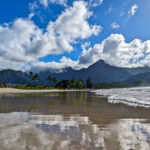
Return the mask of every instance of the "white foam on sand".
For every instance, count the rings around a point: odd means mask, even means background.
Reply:
[[[94,90],[93,92],[97,94],[97,95],[101,95],[109,97],[108,98],[108,102],[113,103],[121,103],[136,107],[137,106],[149,108],[150,106],[150,87],[138,87],[134,88],[124,88],[112,89]]]

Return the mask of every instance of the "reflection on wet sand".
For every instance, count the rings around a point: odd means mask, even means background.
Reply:
[[[4,150],[10,149],[13,150],[19,149],[20,150],[24,150],[28,149],[35,150],[33,149],[40,150],[46,150],[53,149],[60,150],[94,150],[98,149],[107,150],[127,150],[131,149],[140,150],[150,150],[150,124],[144,119],[121,119],[116,122],[111,124],[107,124],[104,128],[102,128],[92,122],[89,117],[85,116],[73,115],[68,116],[60,115],[42,115],[27,113],[9,113],[7,114],[0,114],[0,118],[1,122],[0,127],[0,147]]]
[[[5,150],[97,150],[150,150],[150,116],[149,109],[141,108],[129,107],[125,105],[121,104],[112,104],[108,103],[106,99],[90,93],[86,92],[79,92],[69,93],[65,93],[35,94],[14,94],[0,95],[0,149]]]

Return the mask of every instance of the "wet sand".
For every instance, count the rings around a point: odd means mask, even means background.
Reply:
[[[108,103],[107,98],[96,95],[90,92],[51,92],[49,93],[27,93],[21,94],[23,93],[17,94],[1,94],[0,97],[0,113],[22,112],[32,112],[41,113],[45,115],[60,115],[58,114],[67,115],[74,115],[89,116],[96,124],[105,125],[105,123],[109,123],[119,119],[126,119],[130,118],[141,119],[149,119],[150,117],[150,109],[141,107],[132,107],[127,105],[121,104],[114,104]]]
[[[107,98],[88,92],[51,92],[49,93],[7,94],[0,94],[0,121],[1,119],[0,128],[0,147],[4,150],[34,150],[32,149],[41,150],[50,150],[48,149],[57,150],[106,150],[150,150],[150,109],[138,107],[132,107],[121,104],[114,104],[108,103]]]

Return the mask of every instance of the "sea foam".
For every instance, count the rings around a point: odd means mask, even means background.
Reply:
[[[93,92],[97,94],[97,95],[101,95],[109,97],[108,98],[108,102],[113,103],[121,103],[126,104],[132,106],[138,106],[145,107],[149,108],[150,106],[150,87],[137,87],[135,88],[125,88],[111,89],[95,90],[91,92]]]

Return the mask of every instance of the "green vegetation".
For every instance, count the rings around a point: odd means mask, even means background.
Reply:
[[[58,78],[53,78],[52,80],[55,85],[58,81],[57,80],[57,79]]]
[[[57,81],[56,78],[54,82],[54,78],[48,77],[47,76],[47,81],[53,83],[57,83],[57,84],[53,85],[55,84],[49,85],[33,85],[35,86],[29,85],[18,85],[14,86],[14,88],[21,89],[26,89],[28,90],[33,89],[37,90],[44,89],[82,89],[86,88],[103,89],[118,88],[122,88],[129,87],[138,86],[136,81],[136,84],[128,84],[121,82],[117,83],[113,82],[115,83],[104,83],[106,82],[100,83],[92,83],[92,81],[89,77],[86,81],[86,85],[83,80],[84,79],[80,79],[76,80],[78,79],[67,80],[63,80],[59,82],[58,83],[55,81]]]
[[[93,86],[93,84],[91,78],[89,77],[86,81],[86,87],[88,88],[92,88]]]
[[[49,75],[46,80],[50,83],[51,81],[52,83],[52,79]]]
[[[84,82],[83,79],[75,80],[77,79],[73,79],[71,80],[64,80],[58,83],[57,83],[56,87],[59,88],[68,88],[68,89],[72,88],[81,89],[85,88]]]
[[[136,86],[134,84],[130,84],[119,82],[121,83],[112,83],[114,82],[110,83],[104,83],[106,82],[102,83],[99,83],[93,84],[93,88],[96,89],[105,89],[116,88],[120,88],[131,87]]]
[[[39,75],[37,74],[35,74],[32,79],[32,80],[37,81],[41,80],[40,79]]]
[[[48,87],[50,86],[45,87],[44,85],[39,85],[35,86],[27,85],[17,85],[12,88],[15,88],[20,89],[33,90],[31,89],[36,90],[49,89],[54,89],[56,87]]]
[[[46,80],[50,83],[52,84],[56,84],[58,82],[57,79],[58,78],[51,78],[49,75]]]
[[[7,86],[5,84],[1,83],[0,84],[0,88],[5,88]]]
[[[35,81],[35,84],[37,80],[38,82],[40,79],[39,75],[37,73],[35,74],[32,72],[29,73],[29,74],[32,80]]]
[[[101,89],[118,88],[131,87],[135,86],[139,86],[141,85],[141,81],[134,81],[134,83],[132,84],[123,82],[119,82],[105,83],[106,82],[98,83],[93,83],[91,78],[89,77],[84,83],[84,80],[82,79],[76,79],[74,78],[70,80],[63,80],[59,82],[58,82],[57,78],[48,76],[45,80],[48,82],[44,84],[41,81],[40,83],[40,78],[38,74],[34,74],[33,72],[30,72],[29,75],[31,79],[31,84],[25,85],[17,85],[9,83],[7,84],[0,83],[0,86],[1,88],[6,87],[11,87],[19,89],[26,89],[28,90],[33,89],[37,90],[44,89],[56,89],[54,88],[61,89],[81,89],[88,88]]]
[[[34,72],[30,72],[29,74],[32,79],[33,79],[34,74],[32,73]]]

